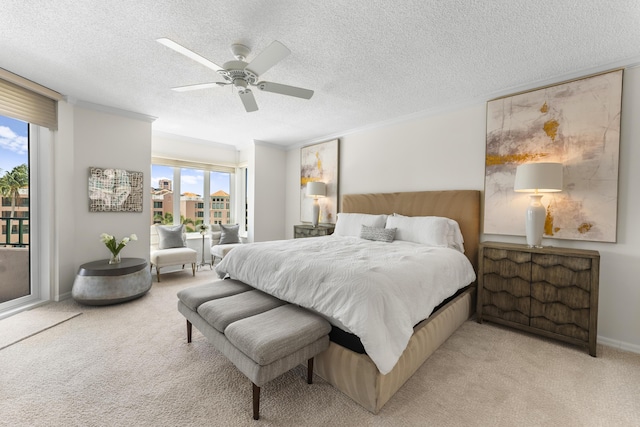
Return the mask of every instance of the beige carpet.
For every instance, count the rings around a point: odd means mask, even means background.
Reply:
[[[142,298],[122,304],[103,307],[84,307],[70,301],[47,305],[32,312],[63,311],[82,314],[0,351],[0,425],[17,426],[428,426],[640,426],[640,355],[599,346],[599,358],[591,358],[585,350],[489,324],[468,321],[434,354],[385,406],[378,415],[373,415],[317,377],[313,386],[304,381],[305,370],[299,367],[263,386],[260,421],[251,418],[251,384],[195,330],[192,344],[186,344],[185,320],[176,310],[177,290],[215,278],[211,271],[198,271],[195,280],[187,271],[167,274]]]
[[[0,350],[21,341],[70,319],[81,314],[78,312],[74,313],[64,312],[39,310],[35,311],[31,310],[22,312],[8,318],[0,320]]]

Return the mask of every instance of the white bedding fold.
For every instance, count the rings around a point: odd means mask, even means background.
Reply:
[[[435,307],[458,290],[475,281],[475,272],[465,255],[453,249],[431,247],[403,241],[388,243],[365,240],[357,237],[328,236],[322,237],[255,243],[238,246],[228,253],[216,269],[220,277],[230,276],[276,297],[315,311],[337,326],[358,336],[369,356],[384,375],[394,367],[413,333],[413,326],[430,315]]]

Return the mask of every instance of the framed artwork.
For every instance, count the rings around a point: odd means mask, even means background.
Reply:
[[[143,173],[139,172],[129,171],[121,169],[90,167],[88,184],[89,206],[89,212],[142,212],[143,204]]]
[[[525,235],[525,212],[529,203],[528,194],[513,192],[516,167],[523,163],[546,162],[559,162],[563,164],[563,191],[556,193],[545,193],[542,202],[547,210],[545,237],[606,242],[616,242],[616,229],[622,80],[623,70],[616,70],[492,100],[487,103],[484,233],[491,234]]]
[[[339,139],[329,141],[308,146],[301,148],[300,175],[300,216],[302,222],[312,222],[313,206],[313,198],[307,197],[306,192],[308,182],[320,181],[326,183],[326,197],[319,198],[320,212],[319,223],[335,223],[337,218],[338,204],[338,181],[339,149]]]

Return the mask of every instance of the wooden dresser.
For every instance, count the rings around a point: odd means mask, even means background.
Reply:
[[[597,251],[553,247],[533,248],[523,245],[493,242],[480,243],[479,259],[477,319],[480,324],[485,320],[505,325],[544,336],[587,347],[590,355],[596,357],[599,272],[600,255]]]

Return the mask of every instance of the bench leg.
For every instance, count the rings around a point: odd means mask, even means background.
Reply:
[[[186,320],[187,328],[187,342],[190,343],[192,342],[192,323],[188,320]]]
[[[255,383],[251,383],[253,384],[253,416],[254,420],[258,420],[259,418],[259,411],[260,391],[260,387],[258,387]]]
[[[308,363],[307,382],[308,384],[312,384],[313,372],[313,364],[314,358],[310,358],[309,360],[308,358]]]

